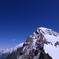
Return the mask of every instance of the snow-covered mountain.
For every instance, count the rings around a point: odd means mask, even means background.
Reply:
[[[19,45],[14,48],[13,47],[10,51],[9,49],[9,52],[12,51],[7,57],[6,59],[59,59],[59,55],[58,57],[59,53],[59,33],[56,32],[51,29],[42,27],[41,27],[37,28],[37,29],[33,34],[29,36],[25,42]],[[21,47],[20,48],[20,46],[21,46]]]
[[[0,49],[0,59],[4,59],[10,54],[14,51],[16,51],[18,47],[22,47],[23,45],[23,43],[19,43],[21,44],[17,45],[14,47],[10,49]]]

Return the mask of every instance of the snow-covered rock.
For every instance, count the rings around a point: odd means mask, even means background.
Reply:
[[[16,46],[16,47],[11,49],[12,53],[11,51],[11,54],[8,55],[7,59],[58,59],[59,58],[58,54],[59,56],[59,33],[56,32],[51,29],[43,27],[41,27],[37,28],[37,29],[33,34],[29,36],[25,42]],[[12,52],[12,50],[13,50],[13,51]]]

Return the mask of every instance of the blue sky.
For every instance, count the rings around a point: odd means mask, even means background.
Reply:
[[[18,44],[26,40],[28,36],[32,34],[36,29],[36,28],[41,27],[47,27],[52,29],[58,32],[59,32],[59,1],[57,0],[0,0],[0,48],[9,48],[13,47]]]

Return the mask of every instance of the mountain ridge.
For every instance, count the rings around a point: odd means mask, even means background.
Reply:
[[[59,51],[59,33],[56,32],[51,29],[48,28],[45,28],[45,27],[39,27],[39,28],[37,28],[37,30],[31,35],[27,39],[22,45],[21,47],[17,47],[17,49],[12,51],[11,54],[8,55],[6,59],[56,59],[57,58],[58,59],[58,56],[57,55],[59,55],[58,51]],[[56,54],[54,54],[54,50],[55,50],[55,52]],[[53,50],[53,49],[55,49]]]

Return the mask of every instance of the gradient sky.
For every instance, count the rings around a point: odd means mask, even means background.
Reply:
[[[59,0],[0,0],[0,48],[9,48],[13,47],[18,44],[26,40],[28,36],[32,34],[36,29],[36,28],[41,27],[47,27],[52,29],[58,32],[59,32]]]

